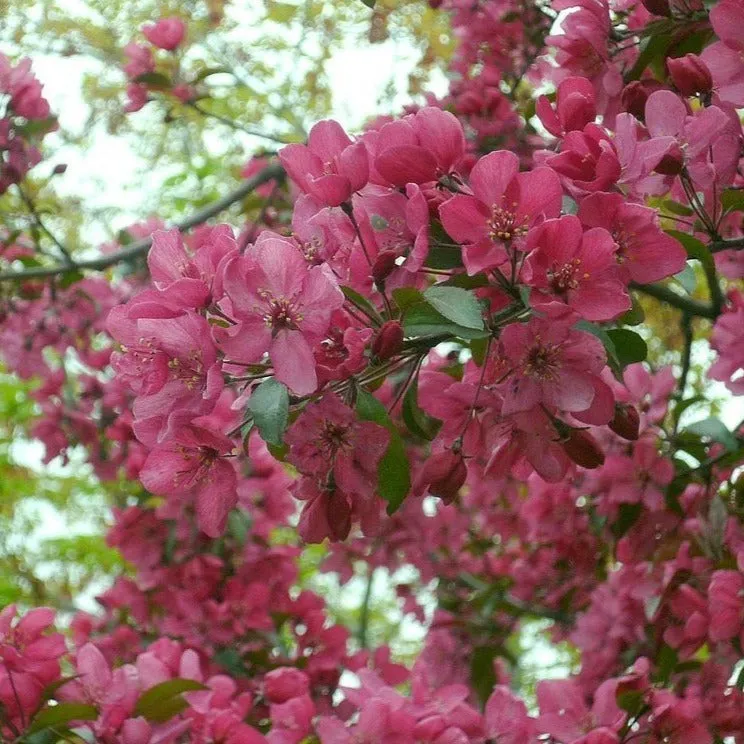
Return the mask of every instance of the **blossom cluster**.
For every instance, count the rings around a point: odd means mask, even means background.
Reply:
[[[49,696],[70,708],[69,726],[107,742],[328,742],[621,744],[632,740],[697,744],[743,739],[744,679],[738,672],[744,635],[744,536],[741,491],[742,426],[731,432],[716,418],[687,425],[683,413],[700,402],[685,391],[691,353],[678,367],[644,364],[648,345],[633,326],[644,291],[710,326],[711,378],[742,392],[742,213],[742,0],[720,0],[709,13],[698,2],[557,0],[548,6],[502,1],[443,0],[460,35],[450,95],[351,136],[334,120],[315,124],[306,143],[286,146],[278,155],[292,185],[270,190],[291,209],[291,220],[251,225],[237,239],[230,225],[200,226],[189,235],[157,228],[148,257],[149,278],[135,276],[114,284],[88,277],[61,289],[28,280],[20,297],[8,299],[0,329],[4,359],[19,376],[46,378],[34,394],[45,415],[34,430],[52,457],[82,443],[101,479],[137,478],[141,492],[116,511],[108,538],[134,569],[98,597],[103,613],[73,618],[70,650],[51,629],[52,613],[36,609],[17,622],[12,608],[0,616],[0,703],[8,719],[0,733],[14,740],[44,715]],[[436,580],[436,606],[421,653],[410,668],[395,662],[388,648],[361,649],[318,594],[301,585],[298,543],[276,539],[288,527],[305,542],[330,542],[322,569],[346,584],[363,563],[370,583],[379,568],[390,573],[404,614],[427,620],[417,587]],[[509,642],[534,617],[549,620],[551,640],[570,643],[581,659],[570,679],[538,681],[533,711],[508,686],[519,666]],[[184,24],[164,18],[143,33],[167,58],[184,42]],[[132,85],[146,87],[157,72],[150,47],[128,48]],[[517,90],[547,82],[556,88],[520,109]],[[677,291],[695,265],[708,294]],[[74,376],[50,363],[50,350],[83,366]],[[12,246],[8,261],[26,254],[24,244]],[[400,577],[413,566],[420,585]],[[74,672],[62,679],[59,658]]]
[[[41,137],[56,126],[54,119],[50,117],[50,106],[42,94],[42,86],[31,70],[31,59],[25,58],[14,65],[5,55],[0,54],[0,103],[2,114],[0,118],[0,194],[4,193],[12,184],[19,183],[30,169],[40,161],[41,155],[36,145]]]

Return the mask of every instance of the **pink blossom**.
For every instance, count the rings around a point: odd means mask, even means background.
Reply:
[[[525,276],[526,282],[539,291],[533,305],[542,294],[547,301],[556,300],[565,303],[587,320],[608,320],[629,309],[631,302],[619,273],[615,255],[617,247],[609,232],[602,228],[591,228],[585,232],[578,218],[573,215],[566,215],[558,219],[548,220],[530,233],[526,248],[531,251],[527,260]]]
[[[134,42],[131,42],[124,47],[124,53],[130,59],[124,66],[124,71],[130,80],[134,80],[140,76],[155,71],[155,62],[152,54],[152,50],[148,47]]]
[[[315,124],[310,132],[307,145],[293,144],[285,146],[279,153],[280,160],[292,179],[304,192],[309,194],[326,206],[337,206],[348,201],[352,194],[362,188],[367,182],[369,172],[367,151],[362,141],[353,142],[338,123],[332,120],[327,120]]]
[[[738,107],[744,105],[744,40],[744,5],[738,0],[721,0],[710,10],[710,21],[720,41],[705,48],[700,56],[709,69],[714,81],[714,89],[721,100]]]
[[[709,634],[712,641],[716,642],[727,641],[740,636],[744,630],[744,577],[740,572],[729,570],[719,570],[712,573],[708,594],[710,617],[710,625]]]
[[[374,143],[374,170],[383,183],[404,188],[408,183],[421,184],[433,181],[439,177],[451,173],[465,154],[465,138],[461,123],[452,114],[437,107],[423,107],[413,114],[386,124],[374,135],[374,140],[367,134],[367,139]]]
[[[744,390],[744,293],[732,289],[730,296],[730,303],[725,307],[722,315],[716,320],[711,337],[711,347],[718,352],[718,357],[708,370],[708,376],[712,379],[723,381],[734,395],[741,394]]]
[[[589,333],[572,329],[570,323],[534,318],[524,324],[514,323],[505,328],[501,336],[505,356],[511,366],[511,373],[504,384],[504,398],[502,413],[507,414],[530,410],[542,403],[565,411],[578,412],[587,410],[592,404],[595,394],[594,379],[604,367],[606,356],[601,342]]]
[[[224,458],[233,451],[233,444],[227,437],[193,424],[179,429],[174,438],[154,447],[150,453],[140,473],[140,478],[144,486],[153,493],[173,497],[193,496],[195,500],[197,520],[200,528],[211,537],[219,536],[224,530],[228,513],[237,501],[235,469],[230,461]]]
[[[597,193],[584,197],[579,206],[578,216],[584,226],[590,228],[601,227],[609,231],[618,246],[615,257],[620,267],[621,277],[640,283],[650,283],[678,273],[684,268],[688,256],[679,242],[662,231],[658,223],[657,211],[642,205],[627,202],[620,194]]]
[[[182,43],[186,32],[186,25],[180,18],[172,16],[162,18],[155,23],[146,25],[142,28],[142,32],[149,42],[155,46],[164,50],[173,51]]]
[[[225,224],[198,234],[199,244],[195,250],[185,244],[181,234],[178,230],[154,231],[152,238],[152,246],[148,254],[148,265],[153,282],[166,301],[185,308],[198,308],[208,306],[213,300],[213,284],[220,262],[233,254],[237,254],[237,247],[231,228]]]
[[[323,338],[329,326],[332,313],[344,303],[344,297],[327,265],[308,266],[295,243],[265,231],[248,251],[225,262],[222,269],[224,290],[230,301],[230,311],[237,320],[235,325],[214,331],[219,346],[231,359],[241,362],[258,362],[267,351],[277,377],[298,395],[308,395],[318,387],[313,349]]]
[[[550,169],[538,168],[526,173],[519,173],[518,157],[509,151],[495,151],[481,158],[471,171],[470,180],[472,195],[457,194],[440,206],[439,211],[444,226],[450,236],[463,245],[463,259],[469,275],[498,266],[506,260],[506,248],[514,243],[519,247],[531,227],[546,218],[557,217],[561,208],[562,191],[558,179]]]
[[[590,81],[583,77],[567,77],[558,85],[555,109],[550,103],[546,96],[540,96],[536,103],[536,113],[547,130],[556,137],[563,137],[567,131],[583,130],[585,125],[595,120],[597,113],[595,103],[594,87]]]

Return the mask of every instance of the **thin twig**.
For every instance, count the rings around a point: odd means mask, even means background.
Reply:
[[[147,236],[114,253],[87,260],[74,261],[70,264],[45,267],[35,267],[20,271],[0,272],[0,281],[23,280],[53,276],[74,270],[93,270],[100,271],[124,261],[131,261],[146,254],[152,243],[152,236]],[[278,164],[272,164],[241,184],[236,189],[225,196],[200,210],[173,226],[180,231],[185,231],[205,222],[241,200],[257,188],[270,180],[283,178],[285,174],[283,168]]]

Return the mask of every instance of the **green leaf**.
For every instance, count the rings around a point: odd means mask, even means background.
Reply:
[[[185,703],[180,697],[180,693],[209,689],[204,685],[194,680],[181,678],[175,678],[163,682],[145,691],[137,700],[134,711],[135,715],[145,717],[148,721],[165,722],[182,710]]]
[[[640,53],[634,65],[631,69],[624,77],[625,83],[628,83],[639,78],[648,65],[650,65],[655,59],[663,57],[672,40],[671,34],[667,32],[652,35],[642,40],[640,46]]]
[[[286,386],[274,379],[270,378],[261,383],[252,394],[248,406],[252,414],[257,428],[263,440],[271,444],[278,446],[282,445],[283,435],[288,422],[289,402],[289,395]]]
[[[146,72],[134,78],[134,82],[148,85],[150,87],[157,89],[169,89],[172,85],[171,79],[167,76],[161,73],[155,72]]]
[[[402,417],[405,424],[408,429],[412,434],[428,441],[433,440],[442,424],[442,422],[426,414],[420,407],[418,403],[418,378],[415,378],[409,386],[403,399],[401,410]]]
[[[706,438],[724,445],[728,451],[735,451],[738,447],[738,443],[737,439],[720,419],[714,417],[710,417],[701,421],[696,422],[686,427],[684,431],[699,435],[701,437]]]
[[[658,655],[657,660],[657,672],[656,677],[659,682],[666,684],[669,680],[676,667],[678,660],[678,655],[675,649],[667,645],[664,645]]]
[[[377,0],[361,0],[361,2],[369,8],[372,9],[374,8],[376,1]]]
[[[642,306],[635,295],[631,295],[632,305],[631,309],[627,311],[619,318],[619,322],[624,325],[636,326],[641,324],[645,318],[645,313]]]
[[[361,420],[374,422],[386,428],[390,434],[390,440],[386,451],[380,461],[378,468],[378,493],[388,504],[387,510],[388,514],[392,514],[399,508],[411,488],[410,465],[402,438],[391,421],[383,404],[370,393],[360,388],[357,397],[357,412]]]
[[[473,650],[470,661],[470,678],[471,684],[477,695],[482,705],[485,704],[493,690],[496,680],[494,666],[494,661],[501,654],[497,646],[478,646]]]
[[[647,357],[648,350],[646,343],[640,335],[629,329],[621,328],[607,330],[607,334],[612,341],[620,364],[624,367],[630,364],[644,361]]]
[[[577,323],[575,327],[580,330],[590,333],[599,339],[602,343],[605,349],[607,355],[608,365],[618,379],[622,379],[622,369],[616,348],[612,339],[604,329],[593,323],[581,320]]]
[[[51,727],[55,727],[67,724],[73,721],[90,721],[98,719],[98,712],[95,706],[81,703],[64,703],[44,708],[35,715],[27,731],[28,735]]]
[[[192,82],[197,83],[202,81],[211,76],[217,74],[231,74],[231,70],[226,67],[206,67],[199,71]]]
[[[59,278],[58,285],[61,288],[65,289],[82,280],[84,276],[82,272],[78,270],[71,270],[61,274]]]
[[[677,230],[666,230],[666,233],[680,242],[685,249],[689,258],[699,260],[706,271],[715,271],[715,266],[713,257],[707,246],[694,236]]]
[[[341,289],[347,300],[354,306],[381,324],[382,321],[376,308],[364,297],[359,293],[351,288],[346,286],[341,286]]]
[[[424,300],[422,293],[414,288],[408,287],[393,289],[392,294],[393,300],[401,312],[405,312],[407,308],[415,304],[423,302]]]
[[[449,320],[427,302],[419,302],[408,306],[404,314],[403,323],[406,336],[415,337],[438,335],[449,335],[465,339],[481,338],[487,336],[488,332],[484,330],[479,330],[459,325]]]
[[[482,309],[476,297],[472,292],[458,287],[436,285],[427,289],[423,294],[427,302],[446,318],[456,324],[464,327],[479,330],[484,328]]]
[[[744,211],[744,189],[739,188],[737,189],[728,189],[723,192],[721,196],[721,204],[726,212],[735,211]]]
[[[632,504],[624,503],[619,505],[618,513],[618,517],[614,522],[610,528],[615,538],[619,540],[637,521],[640,516],[642,509],[642,504]]]

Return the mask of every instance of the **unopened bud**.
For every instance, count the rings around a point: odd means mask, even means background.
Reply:
[[[384,361],[388,360],[394,356],[401,350],[404,337],[404,332],[402,326],[399,321],[393,320],[384,323],[378,331],[372,343],[371,350],[373,355],[380,361]]]
[[[684,164],[684,157],[681,148],[676,143],[672,148],[662,159],[657,165],[654,170],[663,175],[676,176],[682,171]]]
[[[713,82],[710,70],[703,60],[695,54],[689,53],[683,57],[667,59],[667,65],[669,74],[677,90],[684,96],[692,96],[698,94],[707,94],[711,92],[713,87]]]
[[[627,404],[617,403],[615,407],[615,414],[612,420],[608,425],[611,430],[619,436],[630,441],[634,441],[638,439],[639,435],[640,417],[638,411],[634,406]]]
[[[593,469],[601,466],[604,462],[604,453],[596,440],[589,433],[584,430],[576,429],[571,429],[566,440],[562,443],[564,450],[570,459],[577,464],[587,469]]]
[[[419,482],[428,486],[429,493],[440,498],[447,504],[451,503],[457,496],[467,477],[467,468],[462,455],[451,450],[445,451],[432,455],[427,461],[422,470]]]
[[[648,97],[654,92],[664,88],[662,84],[654,80],[644,80],[642,81],[634,81],[625,86],[621,95],[621,105],[623,110],[631,114],[641,121],[645,119],[645,108]]]
[[[658,16],[671,17],[671,9],[669,0],[641,0],[644,7],[651,13]]]
[[[377,257],[372,267],[372,275],[373,279],[376,284],[383,283],[396,267],[396,262],[398,255],[396,251],[390,250],[383,250]]]

